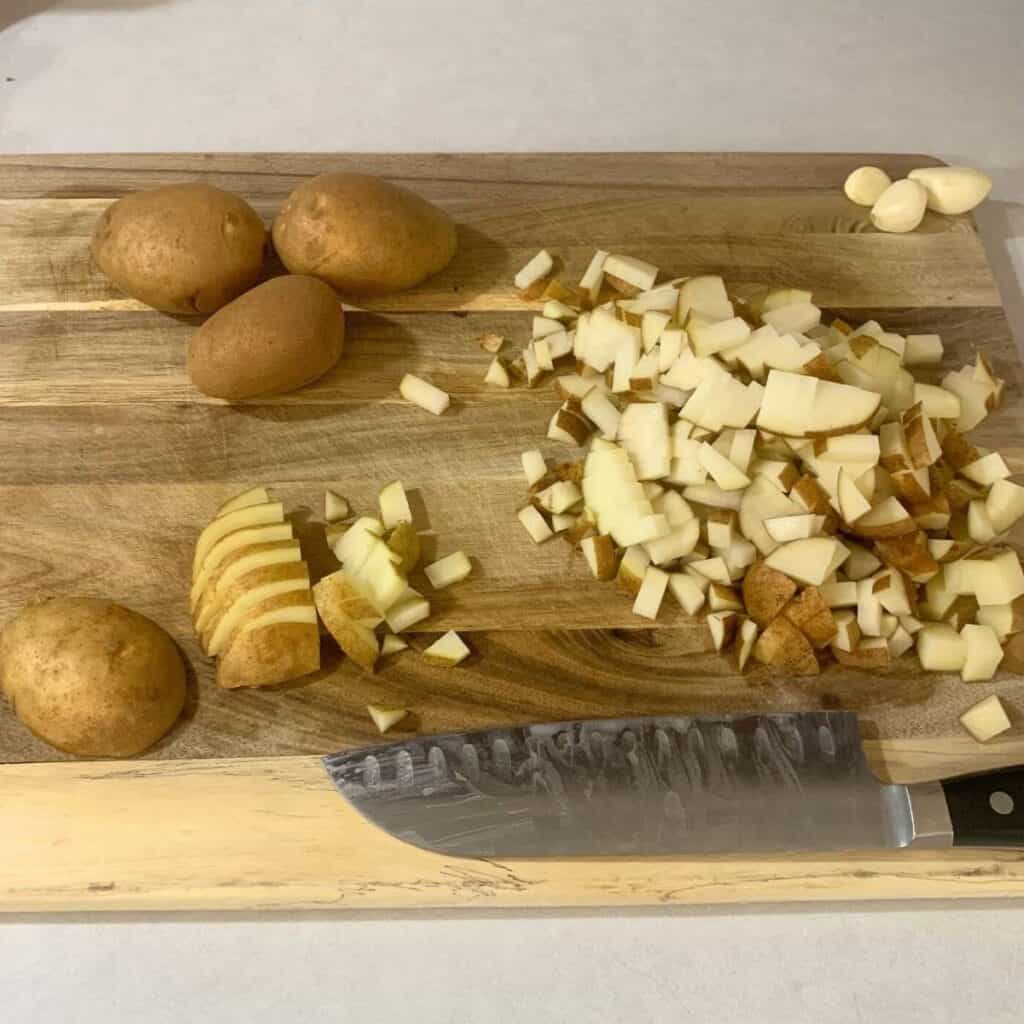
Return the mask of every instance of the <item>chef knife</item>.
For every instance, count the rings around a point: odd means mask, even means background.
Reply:
[[[636,856],[970,846],[1024,847],[1024,769],[1019,768],[940,782],[909,785],[883,784],[873,775],[864,754],[856,714],[832,711],[782,714],[751,714],[574,721],[424,737],[326,756],[323,763],[337,788],[365,818],[402,840],[438,853],[481,857]]]

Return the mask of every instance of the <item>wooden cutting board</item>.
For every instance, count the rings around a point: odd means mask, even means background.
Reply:
[[[141,762],[65,763],[0,707],[0,905],[4,908],[520,905],[1024,893],[1024,870],[1014,855],[981,853],[763,860],[468,863],[427,855],[372,831],[330,790],[315,755],[376,740],[365,703],[397,704],[413,709],[400,736],[515,722],[646,713],[843,707],[861,711],[872,761],[881,776],[906,781],[1024,761],[1024,732],[979,747],[956,724],[961,711],[993,689],[1024,716],[1024,687],[1015,650],[995,683],[982,687],[919,672],[908,657],[887,673],[868,675],[831,668],[818,679],[789,682],[753,671],[739,677],[711,649],[705,628],[669,608],[654,629],[633,617],[623,594],[592,581],[581,558],[559,540],[535,548],[513,517],[525,494],[518,453],[536,446],[555,459],[568,454],[542,437],[557,400],[550,387],[497,393],[481,384],[488,359],[474,339],[495,330],[517,347],[529,336],[529,308],[512,289],[512,274],[542,245],[553,251],[576,280],[596,246],[650,259],[671,275],[719,272],[731,283],[794,284],[812,288],[817,303],[853,321],[875,318],[896,331],[939,331],[952,367],[983,348],[1009,383],[1010,402],[975,433],[979,443],[1000,448],[1016,472],[1024,469],[1023,377],[993,279],[971,218],[930,215],[911,236],[883,235],[840,192],[846,172],[864,162],[881,163],[894,177],[935,160],[915,155],[778,155],[732,154],[345,156],[295,154],[0,157],[0,623],[38,593],[103,594],[157,619],[179,641],[191,667],[189,708],[181,724]],[[184,351],[198,320],[163,316],[116,292],[91,263],[87,245],[97,215],[128,190],[200,179],[243,194],[269,222],[289,191],[306,177],[333,168],[379,174],[407,185],[449,210],[460,225],[460,254],[447,270],[418,288],[350,313],[346,355],[333,373],[299,393],[232,407],[195,393],[185,373]],[[337,567],[322,538],[322,490],[330,484],[360,511],[372,510],[379,487],[397,477],[411,490],[429,556],[464,549],[475,559],[472,579],[437,596],[417,648],[448,627],[464,633],[475,655],[455,671],[432,669],[410,650],[365,676],[328,649],[317,677],[273,690],[220,692],[188,632],[187,581],[194,537],[220,502],[250,484],[268,484],[290,507],[317,576]],[[419,373],[453,394],[452,410],[436,419],[400,401],[397,388],[403,372]]]

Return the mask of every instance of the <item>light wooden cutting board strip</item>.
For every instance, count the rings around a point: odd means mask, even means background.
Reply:
[[[0,774],[3,793],[16,795],[3,808],[4,839],[0,840],[0,908],[7,911],[360,909],[448,907],[460,909],[709,904],[749,902],[1011,897],[1024,895],[1024,857],[1019,853],[971,850],[816,856],[529,860],[457,859],[420,851],[369,825],[332,790],[318,761],[309,757],[236,761],[8,766]]]

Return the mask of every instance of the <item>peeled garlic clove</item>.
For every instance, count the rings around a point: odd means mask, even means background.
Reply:
[[[889,186],[876,201],[871,211],[871,220],[876,228],[884,232],[903,233],[914,230],[921,223],[926,207],[928,194],[923,186],[917,182],[907,179],[902,179]]]
[[[862,166],[851,172],[847,177],[844,184],[844,191],[847,197],[853,202],[863,206],[871,207],[892,183],[885,171],[880,168],[872,166]]]
[[[982,171],[964,166],[944,166],[912,170],[907,177],[919,183],[927,192],[927,208],[944,214],[953,215],[965,213],[977,206],[986,198],[992,187],[992,179]]]

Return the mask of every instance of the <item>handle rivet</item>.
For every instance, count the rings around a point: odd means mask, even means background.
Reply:
[[[1014,811],[1015,805],[1013,797],[1004,791],[1000,790],[991,793],[989,799],[989,804],[993,811],[1001,815],[1009,815]]]

